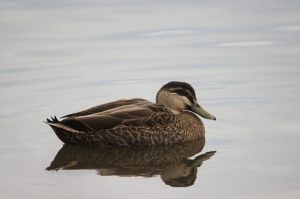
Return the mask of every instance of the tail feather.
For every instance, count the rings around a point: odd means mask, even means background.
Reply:
[[[49,125],[53,130],[59,139],[66,144],[77,145],[106,145],[108,144],[106,140],[102,140],[104,139],[104,137],[100,136],[94,136],[94,134],[87,133],[85,132],[91,131],[91,130],[78,122],[74,121],[67,121],[65,120],[59,121],[55,115],[54,117],[48,118],[46,119],[45,123]]]
[[[59,121],[56,116],[52,116],[54,117],[51,117],[51,119],[48,119],[47,117],[46,122],[50,124],[51,123],[59,123]]]
[[[75,144],[78,143],[74,140],[76,140],[76,135],[81,134],[83,134],[83,132],[77,130],[63,124],[58,120],[56,116],[49,118],[46,119],[45,123],[49,125],[54,131],[58,138],[62,141],[67,144]]]
[[[66,132],[70,131],[68,132],[78,133],[82,133],[82,132],[75,129],[71,127],[61,123],[57,118],[58,117],[55,116],[51,117],[51,119],[46,119],[45,123],[51,126],[56,133],[60,130],[64,130]]]

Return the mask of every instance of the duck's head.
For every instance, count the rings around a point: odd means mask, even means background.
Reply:
[[[197,101],[194,89],[193,88],[190,84],[183,82],[172,81],[164,85],[158,92],[156,98],[156,103],[161,104],[168,108],[170,110],[175,114],[178,114],[184,111],[191,111],[207,119],[216,120],[216,117],[211,114],[203,109],[199,104]]]

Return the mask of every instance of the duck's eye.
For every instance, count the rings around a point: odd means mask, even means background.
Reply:
[[[200,107],[198,103],[196,106],[199,107]]]

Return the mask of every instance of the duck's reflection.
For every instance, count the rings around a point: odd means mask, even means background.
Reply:
[[[198,167],[202,165],[203,162],[215,154],[215,151],[208,152],[197,156],[193,158],[189,158],[201,152],[205,143],[205,139],[198,140],[174,145],[162,146],[140,147],[101,147],[93,148],[81,146],[76,146],[64,145],[58,152],[56,156],[47,170],[57,170],[61,169],[66,170],[89,169],[98,170],[99,175],[106,176],[116,175],[119,176],[138,176],[151,177],[156,175],[160,175],[162,180],[168,185],[176,187],[180,187],[193,185],[195,181]]]

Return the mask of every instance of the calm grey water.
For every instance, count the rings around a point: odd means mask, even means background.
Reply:
[[[300,1],[217,1],[142,1],[128,0],[106,1],[39,1],[5,0],[0,2],[0,141],[0,198],[120,198],[126,196],[135,198],[300,198],[300,157],[298,153],[300,148],[300,66]],[[206,130],[206,143],[200,155],[210,151],[218,151],[198,168],[197,177],[193,185],[186,187],[172,187],[164,183],[159,174],[163,169],[153,171],[153,177],[142,177],[147,171],[139,170],[141,175],[132,176],[105,169],[99,172],[95,165],[80,169],[51,171],[46,170],[59,152],[64,153],[63,160],[88,156],[99,157],[91,152],[67,150],[49,127],[43,123],[46,117],[54,115],[60,116],[103,103],[123,98],[142,97],[154,101],[157,90],[165,83],[172,80],[186,81],[194,85],[200,104],[217,117],[217,122],[204,120]]]

